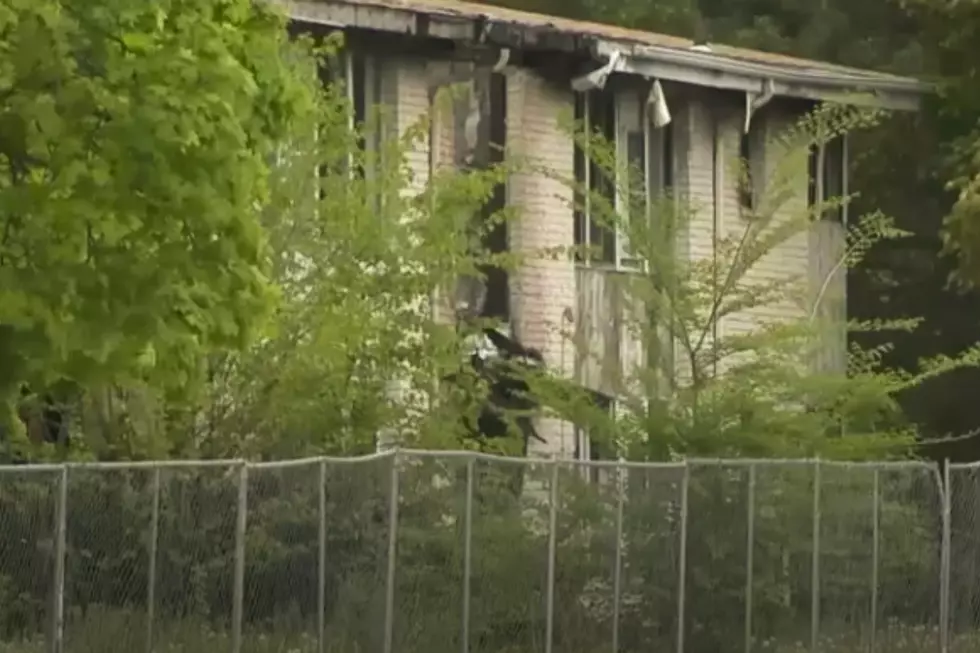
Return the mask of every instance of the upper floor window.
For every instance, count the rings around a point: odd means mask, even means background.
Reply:
[[[743,174],[739,189],[739,200],[742,207],[750,210],[754,208],[754,198],[752,173],[751,164],[753,151],[751,140],[751,132],[747,132],[743,130],[740,136],[740,142],[739,153]]]
[[[580,191],[576,199],[574,234],[579,261],[588,264],[610,265],[618,269],[635,267],[640,263],[630,250],[627,234],[614,223],[650,216],[650,208],[655,198],[673,186],[673,154],[672,131],[669,125],[658,129],[652,125],[646,94],[634,89],[616,91],[606,89],[575,94],[575,119],[591,136],[585,143],[575,145],[574,170],[576,183]],[[615,161],[596,164],[597,153],[592,151],[594,137],[598,137],[611,148]],[[624,174],[628,169],[639,174]]]
[[[354,169],[354,173],[370,180],[380,177],[378,159],[382,153],[382,144],[388,135],[388,125],[381,118],[380,110],[386,99],[386,77],[382,72],[382,61],[378,56],[368,54],[357,48],[348,48],[337,56],[330,59],[321,67],[320,76],[322,83],[340,85],[347,99],[349,110],[348,118],[351,129],[358,129],[357,147],[366,154]]]
[[[371,156],[380,156],[382,145],[386,136],[386,125],[380,112],[384,103],[384,79],[380,58],[354,50],[349,53],[347,60],[348,72],[346,81],[349,100],[352,107],[352,117],[354,124],[361,130],[359,142],[360,147]],[[372,170],[363,166],[359,173],[370,178],[377,174],[377,170]]]
[[[836,205],[828,207],[822,214],[822,218],[833,220],[843,223],[846,221],[846,206],[840,203],[848,195],[847,172],[848,165],[847,156],[847,142],[846,135],[840,135],[822,144],[812,145],[809,150],[808,173],[808,206],[812,208],[822,202],[837,202]]]
[[[604,169],[596,163],[593,148],[596,136],[609,144],[616,144],[615,95],[599,90],[585,93],[577,93],[575,97],[575,120],[577,125],[582,125],[588,138],[582,144],[576,144],[574,155],[574,173],[579,195],[576,199],[574,237],[578,260],[586,262],[614,263],[616,256],[615,230],[610,223],[611,216],[602,214],[615,204],[615,170]],[[599,198],[609,203],[606,207],[595,206]]]

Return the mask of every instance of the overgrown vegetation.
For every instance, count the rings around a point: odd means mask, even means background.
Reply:
[[[485,447],[518,452],[519,442],[474,442],[466,433],[488,391],[477,377],[457,374],[478,322],[456,321],[451,298],[460,279],[478,277],[482,265],[514,266],[518,258],[484,252],[479,236],[509,212],[474,222],[495,187],[525,161],[417,178],[412,162],[429,138],[433,116],[397,116],[383,107],[353,129],[344,89],[320,86],[315,63],[329,68],[337,43],[317,61],[306,42],[287,43],[281,18],[248,2],[102,2],[82,17],[61,2],[9,1],[0,9],[2,110],[0,213],[6,236],[0,247],[0,395],[5,405],[4,458],[276,458],[369,452],[379,437],[436,448]],[[877,338],[869,348],[853,344],[846,375],[814,367],[815,344],[836,326],[812,306],[839,299],[790,275],[760,282],[758,265],[846,197],[808,207],[795,206],[807,148],[869,124],[865,113],[827,108],[770,142],[775,162],[758,200],[708,259],[684,262],[674,247],[701,211],[681,197],[622,196],[629,213],[658,219],[626,220],[598,193],[591,203],[603,220],[628,234],[638,272],[616,275],[625,328],[652,355],[609,379],[623,408],[615,419],[591,406],[581,387],[549,373],[525,373],[539,402],[583,428],[611,455],[652,462],[695,456],[898,458],[908,455],[918,432],[895,399],[924,380],[976,362],[972,348],[892,370],[890,334],[910,331],[916,314],[851,324]],[[327,522],[326,612],[333,651],[377,647],[384,608],[389,471],[382,461],[329,470],[326,515],[319,514],[319,466],[254,473],[250,481],[245,622],[251,651],[309,647],[315,630],[320,520]],[[773,650],[791,650],[809,635],[815,466],[786,469],[689,467],[688,640],[691,650],[717,650],[743,637],[749,487],[755,516],[754,636]],[[617,476],[561,471],[555,646],[595,651],[609,646],[617,501],[624,493],[620,635],[624,648],[662,648],[675,642],[681,467],[631,470],[620,487]],[[145,627],[151,473],[71,471],[68,530],[68,635],[74,651],[139,650]],[[537,650],[544,632],[548,468],[516,473],[504,463],[479,465],[475,494],[471,642],[474,651]],[[231,470],[167,471],[162,480],[156,595],[158,650],[196,650],[223,644],[230,615],[236,492]],[[464,468],[432,461],[404,469],[399,510],[396,639],[399,650],[459,650]],[[937,489],[932,472],[895,473],[881,497],[879,536],[897,545],[882,558],[881,596],[902,596],[881,608],[881,635],[897,653],[934,648]],[[0,630],[11,651],[34,650],[48,619],[55,478],[0,471]],[[827,466],[823,512],[828,524],[826,605],[860,596],[851,565],[869,543],[871,477]],[[75,408],[72,443],[61,450],[31,450],[20,427],[23,388],[29,402],[46,394]],[[861,263],[872,250],[909,234],[879,212],[853,217],[834,274]],[[827,651],[856,651],[862,634],[847,629],[855,609],[826,617]],[[728,330],[736,317],[778,304],[797,316]],[[609,145],[579,133],[607,175],[617,166]],[[590,357],[585,344],[572,336],[571,347]]]
[[[616,418],[592,405],[587,392],[553,377],[538,380],[536,390],[543,403],[589,432],[604,457],[665,461],[682,456],[880,459],[908,457],[917,441],[916,427],[905,418],[896,399],[902,393],[940,375],[977,364],[978,348],[919,361],[913,370],[892,370],[882,363],[893,348],[890,336],[915,330],[921,321],[916,315],[843,323],[843,277],[881,243],[911,236],[879,211],[851,216],[844,227],[830,226],[831,237],[840,241],[825,254],[825,276],[815,280],[804,258],[796,265],[771,265],[771,259],[793,250],[828,215],[851,207],[852,197],[834,197],[809,205],[799,200],[805,189],[807,152],[874,126],[881,120],[881,113],[828,104],[772,136],[766,145],[766,171],[753,182],[754,207],[743,207],[738,222],[717,238],[713,255],[689,260],[679,254],[708,212],[683,197],[670,194],[650,200],[643,179],[647,172],[618,165],[613,145],[577,127],[576,141],[591,152],[600,174],[609,179],[630,179],[615,201],[593,189],[575,188],[580,204],[587,194],[593,219],[627,237],[633,272],[593,267],[622,313],[616,316],[620,353],[631,341],[642,355],[622,364],[607,351],[596,351],[593,334],[577,330],[564,333],[579,358],[601,368],[601,378],[592,380],[616,400]],[[748,185],[744,162],[732,159],[730,168]],[[863,348],[854,333],[875,335],[873,347]]]
[[[624,651],[676,645],[680,584],[685,583],[686,639],[689,650],[709,649],[744,640],[749,498],[753,505],[753,636],[761,647],[790,651],[810,638],[814,465],[797,463],[750,466],[707,463],[656,468],[631,468],[621,478],[611,470],[595,478],[583,468],[560,468],[556,525],[555,646],[586,651],[607,649],[612,640],[618,503],[623,500],[618,638]],[[244,624],[248,651],[309,649],[317,639],[317,583],[324,577],[327,651],[369,650],[382,645],[385,620],[391,457],[355,462],[327,462],[324,513],[319,509],[320,462],[284,468],[250,467],[245,559]],[[112,653],[142,649],[146,633],[153,470],[103,471],[76,469],[70,473],[65,637],[71,650]],[[546,627],[550,463],[525,466],[525,492],[516,496],[509,483],[513,461],[479,460],[473,464],[469,641],[474,652],[539,650]],[[196,651],[227,642],[233,595],[237,467],[162,470],[161,474],[153,633],[158,650]],[[461,647],[467,459],[404,457],[400,464],[393,637],[398,651],[455,651]],[[936,647],[938,545],[932,520],[939,497],[932,470],[915,465],[879,472],[878,641],[893,651],[920,653]],[[859,650],[869,618],[872,567],[874,471],[828,463],[821,466],[823,496],[820,558],[821,636],[835,653]],[[30,543],[51,538],[51,521],[36,518],[52,511],[57,473],[3,484],[5,588],[1,629],[9,651],[37,650],[45,622],[50,553]],[[688,477],[686,563],[681,581],[681,525],[685,473]],[[325,522],[325,566],[319,567],[320,519]],[[956,645],[965,651],[972,640],[966,635]]]

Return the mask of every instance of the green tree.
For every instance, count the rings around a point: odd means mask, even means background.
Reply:
[[[775,279],[771,273],[756,273],[774,251],[807,232],[826,211],[851,201],[841,197],[809,207],[793,201],[809,148],[876,123],[877,114],[827,104],[767,144],[775,164],[764,180],[756,179],[754,206],[743,208],[739,226],[719,239],[715,256],[685,262],[679,259],[675,244],[700,209],[672,196],[658,200],[648,209],[640,170],[618,169],[612,146],[580,132],[575,137],[587,140],[597,165],[608,174],[637,180],[628,187],[641,190],[618,198],[631,216],[652,215],[650,220],[625,220],[607,199],[593,192],[590,204],[598,219],[624,231],[639,267],[635,273],[605,273],[606,290],[622,308],[623,329],[650,352],[646,359],[619,372],[578,333],[572,342],[584,359],[599,357],[608,382],[621,402],[618,421],[583,405],[582,395],[551,378],[539,382],[549,402],[604,442],[608,452],[634,459],[667,460],[674,456],[874,458],[906,455],[915,435],[894,398],[899,392],[950,369],[974,364],[972,348],[959,358],[924,361],[915,373],[897,373],[881,367],[881,357],[892,349],[888,341],[869,350],[851,343],[845,374],[818,364],[827,337],[844,338],[848,326],[834,321],[840,311],[823,311],[824,305],[844,299],[829,292],[829,279],[815,285],[791,268]],[[879,242],[908,236],[878,211],[853,220],[830,274],[843,274]],[[889,321],[851,321],[850,329],[881,334],[908,331],[918,323],[914,316],[897,316]],[[780,320],[754,318],[728,333],[722,325],[741,315],[784,314]],[[797,318],[789,318],[785,308],[794,306]],[[737,160],[730,163],[737,172],[742,164]]]
[[[801,2],[797,0],[699,0],[688,8],[694,15],[687,27],[661,19],[659,3],[626,0],[612,9],[595,4],[512,0],[512,6],[691,37],[919,77],[940,82],[940,94],[926,98],[920,115],[894,116],[851,140],[851,188],[859,190],[852,200],[852,215],[884,210],[911,237],[881,241],[848,274],[848,312],[858,320],[891,319],[904,314],[923,317],[918,329],[886,336],[897,346],[881,360],[886,368],[913,372],[920,358],[954,354],[976,342],[977,291],[948,285],[948,277],[959,268],[961,280],[975,278],[970,184],[974,178],[971,156],[976,116],[973,35],[977,22],[976,3],[898,2],[891,0]],[[925,450],[931,456],[976,459],[976,440],[966,438],[980,427],[969,390],[980,371],[968,369],[934,378],[898,395],[902,407],[928,437],[963,436],[958,442]],[[863,348],[883,345],[882,334],[864,333],[852,336]],[[959,190],[967,190],[953,211]]]
[[[474,220],[505,173],[503,166],[465,173],[450,171],[430,176],[410,164],[411,154],[423,148],[429,136],[430,115],[421,115],[395,138],[399,128],[390,109],[381,106],[360,125],[348,127],[351,110],[341,86],[329,86],[322,95],[315,130],[312,122],[287,145],[274,174],[274,199],[268,218],[274,280],[283,299],[267,336],[243,353],[214,357],[206,413],[218,417],[207,425],[218,452],[285,457],[314,453],[362,453],[374,450],[376,437],[388,435],[402,442],[424,440],[428,445],[459,446],[461,398],[445,392],[431,398],[441,379],[459,368],[469,328],[460,329],[454,318],[452,300],[458,278],[478,275],[478,266],[490,258],[479,246],[480,236],[501,214],[484,223]],[[452,93],[447,91],[437,99],[435,111],[444,111]],[[238,435],[247,433],[252,444],[246,446]],[[373,148],[358,148],[364,142],[379,144]]]
[[[269,197],[267,176],[272,153],[297,118],[312,110],[310,88],[284,52],[288,42],[284,19],[267,5],[243,0],[204,0],[146,3],[135,0],[97,0],[81,3],[58,0],[5,0],[0,7],[0,398],[8,446],[15,446],[24,430],[15,410],[25,388],[37,394],[65,382],[79,388],[140,376],[177,388],[194,380],[201,351],[241,346],[250,341],[272,306],[274,291],[267,277],[266,244],[259,216]]]
[[[350,126],[353,109],[341,84],[322,84],[310,76],[316,109],[293,120],[288,137],[281,140],[269,178],[269,197],[260,221],[267,239],[264,267],[278,296],[277,308],[258,339],[240,351],[203,349],[197,353],[207,377],[194,394],[175,396],[143,381],[101,390],[118,401],[86,401],[83,447],[98,457],[286,457],[319,454],[355,454],[373,451],[379,436],[436,447],[460,447],[465,418],[478,408],[488,389],[471,373],[452,384],[442,382],[467,360],[470,337],[485,321],[459,322],[453,312],[457,285],[480,277],[481,266],[512,267],[517,257],[491,254],[482,246],[482,236],[511,213],[505,210],[486,217],[483,207],[515,162],[464,172],[449,170],[430,175],[420,167],[418,154],[426,147],[432,122],[429,113],[416,116],[408,123],[386,107],[378,107],[360,124]],[[301,56],[305,70],[334,66],[345,53],[330,42],[323,57],[312,50]],[[450,112],[454,97],[466,89],[449,88],[438,94],[432,112]]]

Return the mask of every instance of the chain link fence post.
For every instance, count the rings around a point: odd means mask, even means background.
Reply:
[[[745,653],[751,653],[752,645],[753,617],[754,553],[755,524],[756,465],[754,463],[749,465],[748,474],[746,529],[746,553],[745,568],[746,572],[745,591],[744,642]]]
[[[475,459],[471,456],[466,463],[466,477],[463,534],[463,582],[461,644],[462,653],[469,653],[471,598],[472,552],[472,527]]]
[[[551,461],[552,466],[549,493],[549,526],[547,572],[546,603],[546,628],[545,653],[551,653],[553,649],[554,627],[555,593],[557,545],[558,482],[559,478],[559,460],[555,457]]]
[[[67,505],[69,468],[66,463],[60,467],[55,512],[55,529],[53,581],[51,603],[52,610],[51,617],[51,636],[49,650],[53,653],[64,653],[64,611],[67,541]]]
[[[690,462],[685,460],[680,491],[680,522],[677,601],[677,626],[676,653],[684,653],[686,620],[685,616],[686,596],[687,537],[688,533],[688,509],[690,474]]]
[[[147,545],[148,550],[147,593],[145,648],[146,653],[152,653],[154,646],[154,630],[156,595],[157,567],[157,552],[159,540],[160,501],[161,483],[161,471],[159,467],[155,467],[152,472],[151,487],[151,520],[149,538]]]
[[[951,522],[952,490],[950,464],[949,460],[945,458],[943,465],[941,487],[942,508],[941,512],[942,526],[942,538],[940,560],[940,576],[939,627],[940,649],[942,653],[947,653],[949,648],[950,603],[951,585],[950,573],[951,569]]]
[[[396,449],[391,456],[388,539],[387,552],[387,562],[385,596],[384,634],[383,653],[392,653],[394,632],[395,590],[397,563],[398,520],[399,506],[399,466],[400,452]]]
[[[620,458],[616,467],[616,481],[615,554],[613,586],[613,620],[612,647],[613,653],[619,653],[619,634],[621,614],[623,551],[624,517],[625,501],[625,471],[624,460]]]
[[[244,585],[247,525],[248,495],[248,463],[242,462],[239,469],[235,536],[232,623],[232,653],[241,653],[245,588]]]
[[[819,460],[815,460],[813,464],[813,486],[812,531],[811,586],[811,636],[810,647],[811,653],[817,653],[819,645],[820,617],[820,541],[821,519],[821,465]]]
[[[318,507],[318,557],[317,572],[318,576],[317,589],[317,647],[318,653],[324,653],[326,646],[325,631],[327,542],[327,531],[326,527],[327,515],[327,495],[326,491],[327,475],[327,460],[322,458],[319,462]]]
[[[880,470],[876,467],[873,472],[872,496],[872,557],[870,622],[869,647],[870,653],[875,653],[877,646],[877,626],[879,590],[880,540]]]

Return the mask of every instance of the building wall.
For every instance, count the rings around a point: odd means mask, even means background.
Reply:
[[[538,255],[545,248],[570,248],[574,246],[572,190],[568,185],[533,169],[536,165],[566,179],[573,176],[573,138],[560,124],[559,117],[572,109],[572,89],[551,84],[530,70],[514,70],[507,77],[507,142],[510,150],[526,160],[522,170],[511,177],[508,186],[508,204],[519,208],[519,219],[510,227],[509,243],[511,251],[524,253],[529,256],[519,271],[511,276],[511,300],[514,332],[522,343],[541,350],[549,366],[570,376],[574,369],[574,350],[561,333],[573,327],[564,318],[567,313],[574,317],[576,302],[575,265],[566,257],[549,258]],[[531,443],[534,455],[571,455],[575,445],[571,425],[550,419],[542,419],[537,428],[549,444]]]
[[[382,97],[388,111],[392,112],[387,122],[393,133],[386,133],[385,137],[401,136],[418,125],[429,114],[429,100],[426,63],[423,59],[407,58],[396,60],[385,58],[379,61],[382,78]],[[423,192],[429,178],[430,143],[428,138],[415,139],[413,146],[405,152],[407,168],[410,179],[404,192],[408,194]],[[386,396],[388,401],[397,403],[420,400],[410,396],[412,386],[407,378],[394,378],[386,385]],[[392,430],[377,433],[378,449],[385,449],[398,444],[398,434]],[[419,302],[428,302],[427,298],[420,297]]]
[[[390,64],[393,78],[394,104],[398,133],[402,134],[418,125],[429,113],[429,103],[428,80],[426,62],[421,59],[403,58],[396,61],[387,61],[386,66]],[[423,138],[416,141],[415,146],[406,153],[408,167],[412,178],[409,188],[413,191],[420,192],[424,189],[429,177],[429,141]]]
[[[772,215],[763,233],[782,228],[795,229],[795,233],[773,247],[739,280],[743,288],[784,282],[788,296],[780,301],[752,308],[726,317],[717,327],[718,337],[749,333],[764,325],[808,317],[814,299],[842,251],[845,230],[840,224],[824,221],[810,222],[807,204],[808,185],[806,151],[786,150],[779,139],[800,120],[800,114],[782,104],[776,99],[754,115],[751,135],[753,151],[759,153],[753,169],[757,208]],[[688,254],[694,261],[714,256],[719,239],[740,237],[748,225],[740,208],[738,159],[741,134],[744,128],[744,108],[715,104],[706,93],[704,101],[694,100],[684,113],[688,123],[680,125],[690,136],[690,148],[683,156],[689,171],[685,187],[694,210],[686,243]],[[845,317],[842,311],[845,273],[841,269],[825,288],[822,314],[842,321]],[[825,368],[832,365],[839,370],[845,357],[846,335],[838,329],[826,334],[821,347]],[[771,202],[778,195],[782,195],[782,201]]]
[[[570,88],[549,82],[533,71],[520,69],[507,72],[507,140],[509,152],[526,160],[508,182],[508,205],[515,207],[520,215],[509,228],[509,247],[530,257],[511,279],[512,328],[521,343],[540,349],[550,367],[570,376],[575,374],[575,347],[562,333],[573,331],[578,320],[576,268],[566,256],[541,256],[541,250],[574,247],[573,190],[557,178],[573,177],[573,140],[560,123],[560,115],[571,110],[574,97]],[[682,204],[690,209],[689,221],[678,237],[678,255],[694,262],[714,258],[719,239],[738,234],[746,227],[739,206],[737,160],[744,114],[738,102],[718,101],[718,94],[694,91],[673,105],[674,188]],[[805,315],[818,283],[813,280],[827,270],[839,253],[843,233],[838,225],[822,225],[806,229],[774,248],[758,262],[742,283],[761,284],[797,276],[801,292],[794,300],[753,309],[726,318],[718,327],[718,337],[751,331],[768,322]],[[406,59],[391,66],[399,132],[411,127],[430,107],[428,80],[432,64]],[[435,111],[432,141],[421,143],[408,157],[418,189],[427,181],[430,166],[452,165],[453,139],[452,118]],[[761,178],[772,179],[781,150],[772,141],[799,118],[791,110],[781,107],[777,99],[756,116],[756,148],[762,147]],[[575,449],[572,425],[542,418],[537,428],[548,444],[531,443],[532,455],[570,456]],[[779,166],[798,165],[790,200],[781,205],[772,224],[799,219],[806,213],[806,156]],[[829,286],[828,296],[842,296],[843,274]],[[683,351],[677,350],[678,374],[684,378]],[[705,346],[710,346],[713,334],[708,333]],[[843,342],[833,345],[843,350]]]
[[[746,286],[786,282],[794,286],[790,291],[794,296],[783,301],[750,309],[724,319],[722,331],[727,334],[750,332],[765,323],[798,318],[806,312],[805,279],[808,269],[809,250],[806,219],[807,180],[805,170],[805,153],[793,153],[796,160],[790,161],[774,141],[799,118],[773,104],[753,116],[754,124],[750,136],[754,149],[761,155],[754,170],[757,208],[765,214],[769,212],[768,199],[778,192],[776,186],[785,186],[787,182],[793,193],[789,199],[772,208],[772,216],[764,230],[765,234],[791,223],[796,225],[797,232],[774,247],[761,258],[741,280]],[[722,235],[739,239],[749,224],[741,214],[738,190],[739,179],[735,159],[743,126],[744,113],[740,111],[720,117],[720,139],[725,154],[721,197]],[[791,181],[776,182],[787,173],[787,166],[792,167]]]

